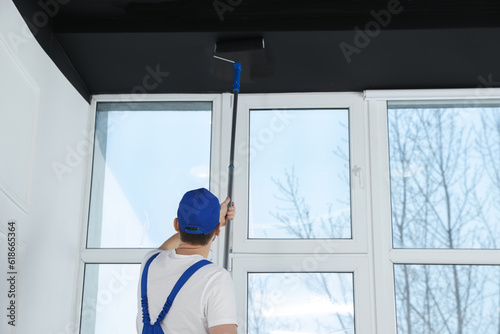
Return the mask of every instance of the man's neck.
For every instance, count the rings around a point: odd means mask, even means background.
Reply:
[[[210,242],[206,245],[194,245],[189,243],[181,242],[179,246],[175,249],[176,253],[182,255],[195,255],[197,254],[202,256],[207,259],[210,250],[211,242]]]

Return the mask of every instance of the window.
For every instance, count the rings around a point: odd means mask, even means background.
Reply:
[[[166,217],[175,218],[179,198],[184,194],[185,190],[209,186],[212,104],[208,102],[140,102],[124,103],[100,102],[97,106],[93,175],[89,225],[87,240],[87,248],[129,248],[154,247],[163,243],[165,236],[175,232],[171,221],[165,221]]]
[[[464,90],[449,97],[425,98],[411,99],[412,93],[405,100],[401,95],[393,94],[399,98],[391,101],[390,96],[379,99],[376,92],[369,102],[372,161],[372,174],[386,177],[373,178],[372,185],[378,196],[373,196],[374,228],[375,280],[381,282],[380,291],[395,290],[393,295],[377,295],[377,308],[392,305],[394,311],[382,313],[378,316],[378,331],[384,333],[496,333],[500,324],[498,313],[500,305],[500,259],[498,249],[499,230],[498,226],[500,186],[498,176],[500,145],[500,100],[472,98],[464,101],[456,98],[467,94]]]
[[[354,309],[353,286],[353,273],[333,273],[317,272],[313,273],[248,273],[248,333],[268,333],[290,331],[323,333],[337,332],[354,333]]]
[[[500,302],[499,298],[500,266],[460,265],[407,265],[397,264],[395,268],[395,276],[397,323],[398,333],[489,333],[494,334],[498,332]]]
[[[496,217],[500,216],[500,208],[495,201],[500,193],[500,184],[495,176],[500,165],[500,159],[497,153],[500,134],[495,124],[500,124],[500,105],[482,104],[463,101],[441,101],[437,102],[389,102],[388,107],[389,137],[391,172],[391,188],[393,243],[395,248],[480,249],[498,248],[497,244],[500,233]],[[464,333],[471,332],[494,333],[498,327],[500,267],[463,265],[417,265],[395,264],[396,302],[398,333],[428,333],[437,332]]]
[[[237,214],[231,230],[230,268],[236,291],[239,333],[260,334],[323,333],[362,334],[497,333],[500,325],[500,227],[498,222],[500,211],[500,94],[491,98],[466,91],[392,91],[336,94],[240,94],[236,138],[234,192]],[[140,102],[108,97],[97,97],[95,153],[92,168],[92,187],[89,191],[89,219],[81,257],[85,271],[82,284],[81,332],[87,334],[109,333],[109,328],[120,328],[120,332],[135,333],[136,298],[139,262],[149,249],[157,246],[173,233],[172,224],[180,198],[187,189],[207,186],[222,199],[226,195],[231,125],[232,94],[155,96]],[[224,234],[213,246],[214,262],[222,264]]]
[[[349,109],[293,109],[273,110],[251,109],[250,114],[249,185],[249,214],[248,235],[249,239],[314,239],[318,238],[351,239],[349,143]]]
[[[500,190],[499,169],[500,165],[499,144],[500,105],[472,104],[465,102],[403,102],[389,103],[388,110],[391,175],[392,226],[394,248],[499,248],[500,230],[496,217],[500,217],[500,206],[497,201]]]
[[[220,190],[210,178],[212,168],[219,169],[217,156],[212,155],[213,147],[220,144],[217,134],[220,124],[220,99],[209,95],[194,97],[165,97],[164,101],[145,100],[140,102],[109,97],[96,97],[94,104],[96,112],[94,150],[87,233],[82,256],[84,267],[81,318],[81,333],[96,334],[118,331],[122,333],[136,333],[137,291],[139,276],[139,263],[148,250],[158,247],[174,233],[173,220],[176,216],[178,202],[186,190],[203,187],[210,188],[216,193]]]
[[[246,333],[363,333],[370,329],[372,316],[371,309],[368,239],[368,192],[366,168],[366,121],[360,94],[282,94],[278,95],[243,95],[240,99],[235,162],[241,162],[236,166],[235,195],[239,197],[238,221],[233,227],[233,247],[232,251],[233,277],[236,288],[241,332]]]
[[[85,278],[83,290],[83,301],[81,319],[81,334],[94,333],[111,333],[115,332],[126,333],[135,333],[135,320],[137,313],[137,307],[136,303],[140,264],[92,264],[90,263],[85,265]]]
[[[237,293],[237,310],[242,315],[239,319],[239,328],[242,333],[267,333],[271,334],[288,333],[369,333],[373,325],[371,314],[373,310],[370,285],[368,277],[370,276],[369,259],[363,255],[317,254],[303,255],[234,254],[233,279]]]

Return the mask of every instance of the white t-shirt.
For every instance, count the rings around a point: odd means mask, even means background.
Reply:
[[[235,296],[232,280],[228,272],[224,269],[214,264],[210,264],[201,268],[193,274],[180,290],[175,299],[161,326],[165,334],[192,334],[209,333],[209,327],[227,324],[237,324]],[[148,270],[147,292],[149,311],[151,323],[154,324],[166,301],[174,285],[187,268],[205,257],[199,255],[179,255],[174,250],[160,251],[161,252],[152,262]],[[142,333],[142,308],[140,303],[141,284],[139,280],[138,295],[137,333]],[[155,250],[147,253],[142,262],[141,269],[141,277],[144,266],[148,259],[159,250]]]

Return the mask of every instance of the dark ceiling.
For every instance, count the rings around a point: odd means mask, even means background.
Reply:
[[[242,57],[242,93],[361,91],[367,89],[469,88],[500,85],[500,1],[482,0],[463,1],[457,0],[338,0],[334,1],[288,0],[154,0],[140,1],[118,0],[13,0],[43,48],[80,93],[89,101],[91,94],[144,93],[195,93],[232,91],[232,65],[211,57],[215,42],[222,39],[237,39],[263,36],[266,44],[265,55],[255,64]]]

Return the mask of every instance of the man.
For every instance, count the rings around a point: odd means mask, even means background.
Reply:
[[[159,324],[165,334],[237,334],[236,312],[234,290],[230,275],[226,270],[214,264],[201,261],[207,258],[213,241],[220,233],[220,227],[226,224],[227,219],[233,219],[235,211],[234,204],[228,210],[229,198],[220,204],[217,198],[206,189],[202,188],[187,192],[180,201],[177,216],[174,220],[174,228],[178,233],[171,237],[157,250],[149,252],[142,261],[141,270],[141,282],[139,282],[139,297],[137,323],[138,334],[143,332],[143,320],[144,308],[141,303],[141,287],[147,297],[147,302],[142,303],[146,305],[151,324],[155,323],[176,283],[186,270],[196,263],[202,262],[206,263],[194,273],[180,289],[165,317]],[[145,275],[147,287],[140,286]],[[144,321],[148,323],[148,318]]]

